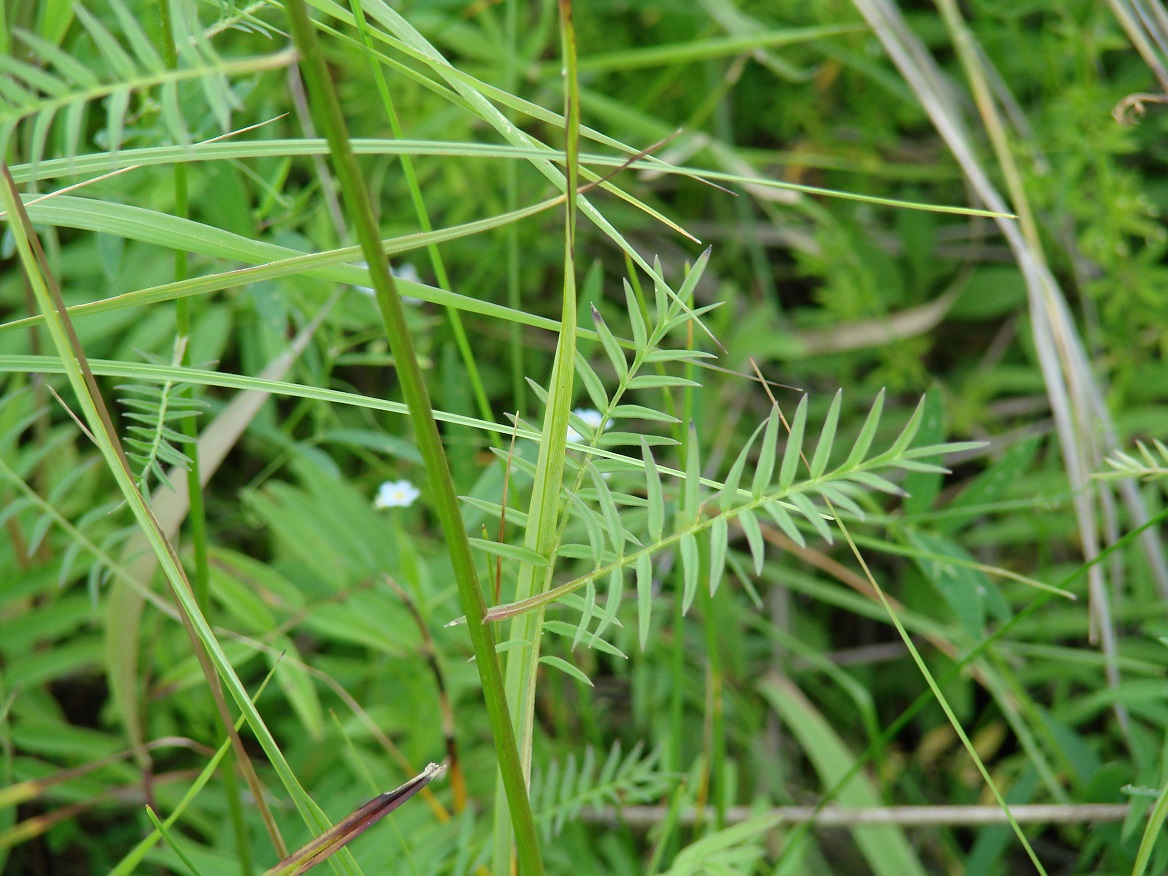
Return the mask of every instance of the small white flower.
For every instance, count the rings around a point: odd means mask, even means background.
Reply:
[[[599,428],[603,418],[600,412],[594,409],[588,409],[578,408],[571,411],[574,415],[583,420],[585,424],[595,430]],[[583,442],[585,439],[573,428],[570,425],[567,432],[567,442]],[[612,421],[610,418],[605,425],[606,431],[612,427]]]
[[[420,495],[420,490],[407,480],[388,481],[381,484],[374,502],[375,509],[381,509],[397,507],[409,507]]]
[[[391,272],[395,278],[415,283],[422,283],[416,267],[409,263],[403,263],[399,266],[392,267]],[[353,288],[360,293],[372,298],[376,295],[372,287],[355,285]],[[407,303],[416,304],[422,303],[420,299],[408,296],[402,296],[402,300]],[[359,261],[356,266],[362,268],[368,268],[367,261]]]

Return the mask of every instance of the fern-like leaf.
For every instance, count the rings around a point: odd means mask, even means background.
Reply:
[[[1136,441],[1134,454],[1116,450],[1104,460],[1112,470],[1098,473],[1094,477],[1105,479],[1133,478],[1147,482],[1162,481],[1168,478],[1168,446],[1156,438],[1149,444],[1140,441]]]
[[[145,114],[156,109],[174,143],[189,143],[191,138],[179,101],[178,84],[184,81],[199,81],[219,128],[225,130],[238,103],[227,77],[288,65],[293,61],[292,53],[284,52],[267,57],[224,62],[216,54],[196,16],[196,6],[189,0],[173,3],[175,34],[180,68],[168,69],[141,23],[121,0],[108,0],[122,34],[116,36],[99,19],[78,3],[73,10],[87,40],[102,57],[102,63],[92,65],[37,35],[17,29],[14,35],[40,63],[30,64],[17,60],[11,53],[0,57],[0,146],[4,146],[19,122],[32,118],[28,158],[34,163],[40,160],[54,128],[65,155],[75,156],[88,129],[87,117],[95,102],[104,101],[104,126],[99,138],[104,148],[116,151],[124,140],[133,95],[139,96]],[[107,78],[100,78],[92,69],[109,71]]]
[[[179,430],[182,422],[199,416],[206,408],[206,402],[191,395],[192,387],[184,383],[169,381],[161,384],[122,384],[117,387],[122,393],[118,400],[125,420],[129,422],[124,439],[127,458],[131,463],[140,489],[148,493],[148,482],[152,479],[173,490],[164,467],[176,467],[189,470],[192,461],[183,448],[193,446],[194,440]],[[181,358],[181,352],[176,351],[176,362]]]
[[[607,805],[616,806],[648,802],[656,799],[667,792],[674,778],[659,769],[659,751],[643,752],[643,746],[639,743],[623,757],[619,741],[613,745],[603,763],[598,763],[595,750],[590,746],[586,748],[582,759],[578,762],[574,753],[569,755],[565,761],[552,761],[546,769],[539,769],[532,778],[531,797],[537,820],[549,840],[556,835],[586,807],[595,809]]]

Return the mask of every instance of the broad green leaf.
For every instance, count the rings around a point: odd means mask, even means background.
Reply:
[[[791,731],[799,746],[810,760],[824,788],[834,788],[847,778],[837,796],[838,804],[845,807],[880,807],[885,803],[865,771],[861,770],[847,777],[856,759],[829,721],[789,682],[774,677],[764,682],[760,688],[763,696]],[[925,876],[926,872],[900,827],[869,825],[852,829],[852,836],[875,876]]]

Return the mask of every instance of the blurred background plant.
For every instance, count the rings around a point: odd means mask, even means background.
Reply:
[[[406,322],[433,400],[487,603],[505,614],[524,566],[571,591],[535,625],[543,654],[529,711],[533,811],[549,873],[1014,873],[1035,859],[1046,872],[1165,872],[1165,645],[1162,470],[1168,429],[1162,159],[1166,111],[1155,99],[1163,10],[1147,3],[819,3],[633,0],[575,6],[583,184],[614,174],[584,194],[575,242],[579,338],[570,427],[555,561],[547,567],[523,549],[564,283],[563,180],[565,64],[555,3],[336,3],[310,3],[405,305]],[[180,848],[200,873],[260,872],[377,793],[446,758],[452,769],[352,848],[341,869],[463,874],[490,867],[497,759],[465,630],[449,558],[376,305],[291,53],[286,12],[276,3],[15,2],[0,28],[0,130],[10,168],[141,488],[176,545],[210,634],[265,721],[225,755],[221,700],[147,547],[62,375],[11,214],[0,247],[0,523],[0,852],[9,873],[169,871]],[[882,471],[812,490],[821,436],[835,435],[828,476],[867,435],[875,458],[912,422],[916,446],[977,439],[984,447],[949,448],[947,477],[899,451]],[[804,829],[774,807],[915,807],[894,824]],[[1020,829],[939,814],[958,804],[995,811],[987,776],[1011,804],[1055,803],[1058,815]],[[777,438],[786,426],[806,431],[804,469]],[[493,624],[504,660],[524,659],[509,623]],[[173,846],[151,840],[145,803],[167,818]],[[303,791],[291,788],[273,743]]]

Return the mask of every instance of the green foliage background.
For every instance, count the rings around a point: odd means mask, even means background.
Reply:
[[[623,0],[574,6],[583,170],[612,180],[583,194],[615,232],[580,216],[575,244],[578,367],[571,398],[551,379],[565,269],[562,193],[540,162],[563,163],[565,64],[555,3],[407,2],[394,8],[366,1],[363,30],[344,7],[320,0],[312,12],[390,259],[431,396],[488,605],[512,603],[522,567],[581,585],[535,618],[542,654],[533,703],[531,801],[548,873],[993,873],[1164,872],[1166,591],[1154,561],[1162,526],[1164,446],[1119,456],[1081,392],[1102,397],[1122,447],[1168,433],[1162,106],[1117,122],[1112,109],[1157,86],[1110,5],[970,1],[957,28],[945,2],[897,12],[940,65],[965,144],[1034,232],[1028,242],[1060,286],[1092,370],[1049,360],[1020,261],[862,11],[883,4]],[[457,766],[337,858],[344,872],[498,873],[497,757],[452,572],[452,563],[376,305],[346,211],[306,108],[280,3],[171,3],[169,39],[153,3],[11,2],[4,9],[0,110],[5,157],[142,487],[160,520],[187,519],[174,542],[211,630],[305,793],[331,823],[454,750]],[[169,837],[200,873],[262,872],[280,859],[233,753],[187,803],[183,798],[226,738],[207,676],[112,471],[70,412],[82,412],[38,314],[29,266],[7,213],[0,278],[0,852],[9,873],[171,871],[184,865],[166,842],[131,851],[153,828],[142,807],[177,817]],[[776,806],[994,806],[986,776],[1011,804],[1131,803],[1128,814],[1022,827],[1030,850],[1007,827],[887,825],[827,831],[781,823]],[[554,558],[523,551],[544,410],[601,408],[611,431],[572,417]],[[288,851],[318,833],[253,725],[241,735]],[[1152,524],[1150,549],[1111,477],[1069,481],[1064,459],[1131,477]],[[173,497],[197,451],[221,455],[191,516]],[[410,508],[374,508],[378,484],[404,478],[423,493]],[[1070,376],[1076,444],[1060,431],[1052,372]],[[1000,115],[976,104],[961,46],[972,47]],[[541,155],[507,141],[500,122],[556,151]],[[493,623],[505,662],[531,647]],[[620,806],[657,805],[647,826]]]

